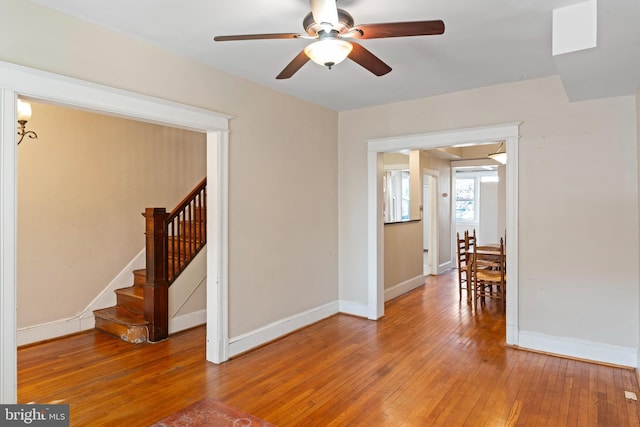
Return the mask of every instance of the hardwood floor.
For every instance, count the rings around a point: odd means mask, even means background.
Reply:
[[[474,313],[464,298],[459,302],[455,271],[427,279],[427,284],[386,304],[386,317],[376,322],[339,314],[218,366],[205,361],[205,327],[200,327],[174,335],[167,341],[156,344],[127,344],[96,330],[18,350],[18,394],[20,403],[70,403],[71,426],[147,426],[207,396],[280,426],[640,426],[638,402],[625,399],[624,390],[640,393],[634,370],[593,364],[519,350],[504,346],[505,318],[492,303]]]

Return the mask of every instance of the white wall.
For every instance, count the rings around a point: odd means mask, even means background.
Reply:
[[[481,182],[480,187],[480,197],[479,201],[480,207],[479,211],[480,217],[480,223],[479,227],[480,235],[478,239],[478,244],[496,243],[500,241],[503,233],[498,232],[498,182]]]
[[[638,203],[636,113],[634,96],[572,103],[568,103],[559,78],[552,77],[496,86],[341,113],[339,144],[340,166],[340,294],[343,299],[364,305],[367,295],[366,232],[367,202],[367,157],[365,140],[370,139],[521,121],[519,148],[519,259],[519,324],[521,334],[527,332],[552,342],[565,340],[611,347],[628,354],[638,348],[639,327],[638,256]]]

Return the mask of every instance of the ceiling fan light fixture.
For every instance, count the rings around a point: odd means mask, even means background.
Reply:
[[[335,39],[331,38],[317,41],[306,46],[304,50],[305,54],[313,61],[319,65],[326,66],[330,68],[346,59],[353,47],[349,42],[339,39]]]

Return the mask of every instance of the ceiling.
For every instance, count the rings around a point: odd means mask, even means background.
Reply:
[[[442,19],[446,27],[444,35],[360,40],[361,44],[393,68],[389,74],[378,78],[349,59],[330,70],[310,61],[290,79],[276,81],[275,77],[310,41],[302,39],[213,42],[213,36],[239,34],[304,32],[301,21],[310,10],[309,0],[135,0],[33,0],[40,4],[134,37],[284,93],[339,111],[384,104],[491,85],[555,75],[560,75],[570,101],[622,95],[635,95],[640,87],[640,0],[598,0],[598,47],[556,56],[552,56],[552,9],[575,4],[580,0],[338,0],[338,6],[353,15],[356,24]]]

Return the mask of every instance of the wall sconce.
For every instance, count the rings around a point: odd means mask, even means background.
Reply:
[[[18,124],[18,128],[17,133],[19,137],[18,142],[18,146],[25,136],[27,136],[32,139],[37,139],[37,134],[33,131],[26,131],[25,127],[27,122],[31,117],[31,107],[29,103],[22,101],[19,98],[17,101]]]
[[[497,151],[494,153],[489,154],[488,157],[502,164],[506,164],[507,160],[507,153],[500,150],[503,148],[504,142],[502,142],[499,147]]]

